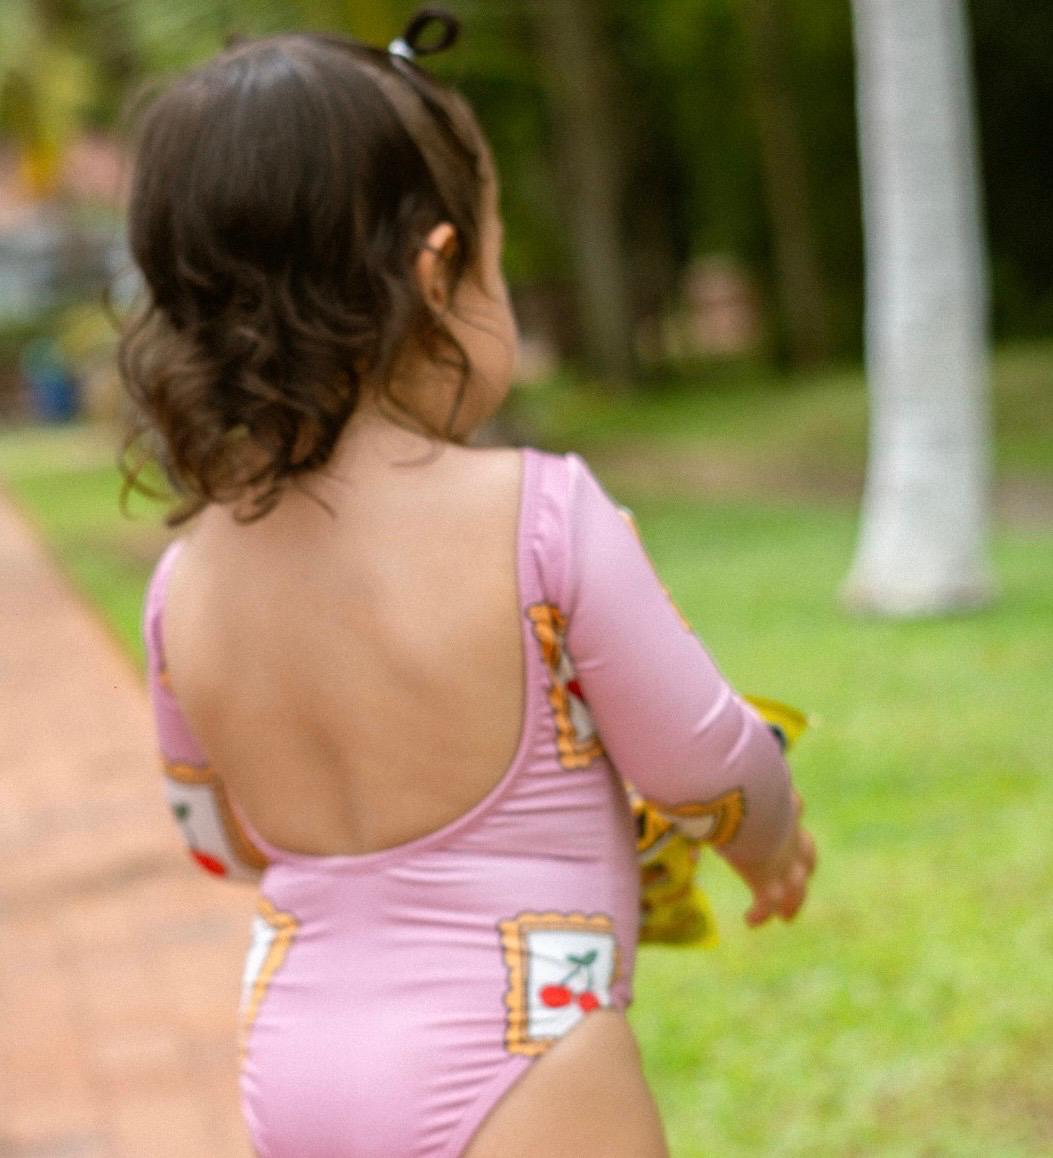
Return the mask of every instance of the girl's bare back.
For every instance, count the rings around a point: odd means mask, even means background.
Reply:
[[[515,580],[515,535],[520,466],[516,452],[446,448],[431,462],[421,438],[354,433],[346,439],[331,473],[341,481],[314,487],[333,508],[335,519],[305,496],[292,494],[262,523],[240,527],[225,509],[209,509],[187,543],[170,585],[165,615],[170,679],[187,718],[257,830],[275,845],[315,855],[362,854],[405,843],[461,816],[494,786],[516,750],[522,721],[523,663]]]

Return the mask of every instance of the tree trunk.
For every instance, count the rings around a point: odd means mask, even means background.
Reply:
[[[867,267],[867,363],[871,403],[870,454],[857,555],[842,594],[851,608],[891,615],[919,615],[945,612],[984,603],[993,593],[986,562],[990,452],[986,296],[967,30],[963,0],[853,0]]]
[[[791,362],[800,367],[816,366],[828,359],[830,343],[826,304],[817,245],[811,214],[807,166],[793,90],[788,74],[787,33],[780,0],[748,0],[740,9],[764,175],[765,190],[773,242],[780,309],[785,320]]]
[[[602,42],[599,9],[593,0],[539,0],[534,10],[557,137],[556,150],[558,168],[564,179],[565,208],[572,244],[577,302],[585,354],[591,370],[612,384],[627,386],[636,376],[631,302],[621,237],[622,152],[610,57]]]

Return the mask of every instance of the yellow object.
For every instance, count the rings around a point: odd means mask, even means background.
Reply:
[[[719,939],[716,924],[707,896],[695,881],[696,867],[704,844],[728,839],[725,825],[717,824],[705,838],[685,831],[682,822],[699,814],[707,816],[714,814],[714,805],[726,804],[727,797],[718,802],[701,803],[697,808],[682,806],[673,814],[644,799],[631,785],[626,785],[637,833],[637,852],[641,882],[641,913],[640,942],[646,942],[714,947]],[[780,737],[784,748],[788,749],[797,741],[807,726],[807,719],[801,712],[778,701],[756,697],[745,697]]]
[[[784,748],[788,749],[793,746],[808,726],[808,718],[798,710],[775,700],[760,697],[744,696],[745,700],[751,704],[768,724],[781,732],[785,740]]]

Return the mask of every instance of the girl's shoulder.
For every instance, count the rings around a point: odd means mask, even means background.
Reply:
[[[585,461],[576,453],[558,453],[529,446],[505,447],[458,448],[467,457],[466,466],[473,475],[473,486],[482,487],[478,492],[483,502],[488,505],[508,488],[520,492],[523,508],[565,513],[580,500],[583,490],[598,489],[599,485]]]
[[[516,505],[516,497],[527,483],[529,468],[526,451],[513,447],[471,447],[447,445],[435,463],[436,477],[444,495],[444,505],[448,505],[450,517],[455,518],[459,510],[470,518],[476,518],[504,507]]]
[[[515,447],[462,447],[456,448],[468,456],[474,456],[482,469],[498,471],[532,470],[536,474],[561,480],[569,486],[584,477],[593,477],[587,462],[577,452],[555,452],[528,445]]]
[[[576,452],[553,452],[525,446],[521,451],[523,458],[524,488],[530,488],[534,493],[536,503],[561,511],[565,517],[583,503],[588,504],[599,498],[606,499],[606,493],[602,485],[596,478],[587,462]]]

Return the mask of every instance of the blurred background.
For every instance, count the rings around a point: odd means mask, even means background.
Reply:
[[[542,377],[561,365],[628,385],[664,384],[672,374],[704,382],[714,365],[740,360],[784,372],[858,361],[862,353],[863,253],[855,121],[851,14],[849,4],[787,3],[782,0],[654,0],[631,2],[467,0],[455,6],[468,30],[457,50],[436,59],[434,69],[469,94],[493,142],[501,172],[509,238],[506,265],[524,331],[524,377]],[[178,70],[213,53],[231,32],[259,34],[290,27],[337,28],[374,43],[386,43],[416,6],[394,0],[4,0],[0,22],[0,414],[58,417],[74,404],[92,413],[113,411],[112,389],[95,377],[107,328],[98,314],[101,287],[124,267],[119,211],[124,166],[120,122],[141,82]],[[1047,66],[1053,12],[1022,0],[975,0],[971,5],[995,339],[1002,341],[1047,336],[1053,326],[1053,143],[1036,129],[1053,113],[1053,79]],[[62,361],[83,390],[77,404],[39,386],[49,355],[31,338],[55,338]]]
[[[994,429],[981,435],[993,466],[994,531],[980,549],[995,578],[983,612],[940,619],[848,618],[837,600],[859,536],[868,442],[867,297],[857,86],[864,0],[450,0],[465,26],[461,44],[426,65],[467,93],[493,143],[501,176],[508,276],[522,331],[521,379],[496,436],[585,454],[613,493],[632,505],[663,579],[736,685],[801,705],[814,719],[794,761],[820,847],[821,868],[808,909],[795,927],[745,932],[743,890],[712,861],[704,872],[724,934],[717,952],[650,949],[642,955],[634,1019],[677,1157],[780,1155],[1041,1155],[1053,1152],[1053,925],[1049,922],[1052,718],[1048,688],[1053,661],[1053,92],[1053,7],[1026,0],[918,0],[917,9],[965,12],[973,86],[957,98],[974,111],[982,253],[988,287],[973,358]],[[0,0],[0,481],[3,493],[139,672],[142,586],[168,537],[157,506],[137,497],[122,517],[115,460],[121,413],[113,320],[136,291],[121,227],[127,117],[144,85],[210,56],[231,35],[320,27],[386,45],[419,5],[401,0]],[[39,778],[30,740],[15,738],[10,685],[0,749],[17,754],[0,773],[0,818],[23,867],[1,889],[0,1004],[16,1012],[0,1042],[10,1101],[0,1114],[0,1156],[245,1154],[236,1122],[232,1015],[250,900],[209,881],[188,885],[151,771],[133,760],[121,774],[125,804],[167,850],[163,868],[133,871],[119,858],[98,871],[92,901],[79,893],[77,863],[46,859],[71,832],[98,842],[129,820],[70,753]],[[18,996],[36,979],[40,1010],[69,1006],[70,1025],[34,1049],[35,1023],[17,1018]],[[94,696],[91,685],[37,664],[33,696]],[[9,948],[32,932],[52,939],[48,967]],[[34,622],[16,601],[0,631],[0,655],[15,656],[15,624]],[[78,1069],[78,1102],[56,1080],[60,1057]],[[86,973],[63,974],[69,945],[96,961]],[[198,990],[175,961],[207,959]],[[115,945],[135,963],[135,984],[114,969]],[[82,914],[103,895],[109,907],[89,923]],[[168,904],[166,924],[139,924]],[[138,994],[132,1014],[112,995]],[[178,995],[151,1006],[158,985]],[[103,726],[120,732],[122,707]]]

